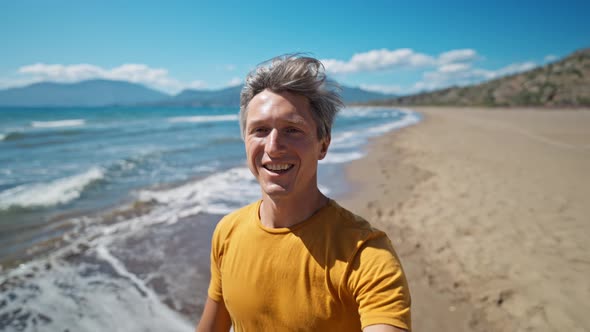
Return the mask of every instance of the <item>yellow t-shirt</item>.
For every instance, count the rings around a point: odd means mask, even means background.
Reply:
[[[235,331],[359,331],[366,326],[376,324],[387,324],[410,330],[410,297],[408,285],[401,266],[388,237],[382,232],[371,227],[369,223],[331,201],[308,219],[290,228],[266,228],[261,224],[259,216],[260,201],[242,208],[224,217],[216,227],[212,241],[211,264],[211,279],[208,294],[211,299],[224,302],[230,314]]]

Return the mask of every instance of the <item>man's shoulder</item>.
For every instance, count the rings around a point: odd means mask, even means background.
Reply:
[[[257,213],[257,211],[260,205],[260,200],[259,200],[246,205],[241,207],[235,210],[224,216],[222,220],[227,219],[232,219],[241,218],[245,216],[249,216],[254,213]]]
[[[368,221],[364,217],[360,216],[346,208],[342,206],[335,201],[331,200],[332,209],[333,213],[336,217],[337,222],[342,226],[347,228],[354,229],[361,231],[374,232],[382,232],[376,228]]]
[[[348,237],[352,236],[357,238],[358,240],[363,241],[379,237],[386,236],[384,232],[376,228],[368,221],[364,218],[341,206],[335,200],[330,201],[331,207],[331,223],[335,226],[334,228],[338,233],[347,234]]]
[[[234,228],[246,219],[255,218],[258,212],[260,201],[256,201],[245,206],[239,208],[226,215],[221,219],[217,225],[217,230],[225,230],[227,231]]]

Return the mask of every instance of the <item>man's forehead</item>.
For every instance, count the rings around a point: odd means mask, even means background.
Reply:
[[[267,112],[263,111],[259,112],[255,111],[248,112],[247,117],[247,123],[255,123],[269,121],[269,120],[295,124],[302,124],[307,123],[306,118],[302,115],[297,112],[283,112],[277,115],[269,110]]]
[[[259,93],[254,96],[248,105],[248,110],[252,106],[257,107],[263,104],[274,104],[278,105],[287,104],[291,104],[297,108],[306,107],[310,107],[310,101],[306,96],[288,91],[278,91],[278,92],[266,89]]]
[[[295,94],[288,92],[274,92],[267,90],[265,90],[254,97],[248,106],[247,119],[249,121],[254,121],[267,118],[271,116],[274,118],[279,118],[286,121],[297,122],[305,121],[306,118],[311,117],[309,101],[305,96]]]

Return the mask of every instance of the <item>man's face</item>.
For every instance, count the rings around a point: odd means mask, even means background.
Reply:
[[[245,129],[245,143],[248,166],[258,181],[264,194],[273,197],[288,196],[302,198],[317,191],[317,162],[325,157],[329,143],[329,138],[317,139],[317,126],[312,116],[309,102],[306,97],[287,92],[275,93],[268,90],[264,90],[253,98],[248,105]]]

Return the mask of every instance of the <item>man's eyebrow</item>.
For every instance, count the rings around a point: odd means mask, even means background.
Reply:
[[[298,116],[296,117],[291,118],[293,119],[284,119],[284,123],[285,122],[289,124],[296,125],[301,125],[305,124],[305,120],[302,117]]]
[[[280,118],[279,123],[283,124],[294,125],[298,126],[303,125],[306,123],[304,119],[299,116],[294,117],[285,119],[281,119]],[[261,119],[258,120],[254,119],[256,120],[247,121],[247,126],[257,126],[265,124],[269,122],[270,121]]]
[[[252,126],[258,126],[263,124],[267,121],[261,120],[253,120],[251,121],[247,121],[246,124],[247,127]]]

